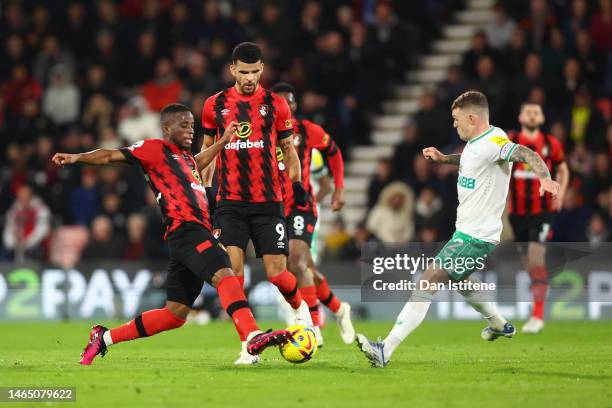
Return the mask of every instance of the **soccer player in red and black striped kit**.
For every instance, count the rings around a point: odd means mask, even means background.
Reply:
[[[166,283],[167,300],[164,308],[146,311],[128,323],[110,330],[100,325],[94,326],[90,334],[90,339],[82,355],[81,364],[89,365],[97,355],[105,355],[109,346],[116,343],[154,335],[160,332],[178,328],[183,325],[193,303],[206,281],[217,289],[223,307],[231,317],[239,336],[248,339],[248,352],[257,355],[267,347],[285,342],[289,333],[285,330],[268,333],[261,332],[249,307],[240,282],[232,270],[228,254],[212,234],[208,211],[208,205],[198,170],[206,167],[214,158],[214,150],[200,153],[194,158],[190,152],[193,136],[194,117],[185,105],[173,104],[165,107],[161,112],[161,123],[164,139],[147,139],[126,148],[116,149],[101,149],[79,154],[56,153],[51,161],[60,166],[78,163],[97,165],[119,162],[126,162],[140,166],[160,206],[166,227],[165,237],[168,242],[171,260]],[[230,123],[215,149],[228,143],[237,129],[236,123]]]
[[[219,153],[216,160],[203,174],[206,186],[210,184],[215,166],[217,171],[218,187],[217,200],[213,220],[214,229],[221,243],[227,248],[234,270],[243,282],[245,252],[248,242],[252,240],[257,256],[263,258],[264,268],[269,281],[276,286],[294,311],[296,321],[311,326],[312,322],[307,306],[298,290],[296,277],[287,270],[288,243],[285,217],[282,204],[281,183],[276,161],[276,146],[280,145],[284,153],[296,200],[304,205],[308,197],[301,182],[300,163],[293,145],[293,133],[290,109],[283,98],[263,88],[259,83],[264,67],[261,48],[253,43],[241,43],[233,49],[230,70],[236,82],[233,86],[208,98],[203,105],[202,122],[205,136],[202,148],[205,152],[233,121],[238,123],[237,139],[224,146]],[[246,339],[242,339],[243,347],[236,364],[254,364],[259,359],[246,352]]]
[[[545,263],[546,253],[544,243],[552,237],[551,223],[554,213],[561,210],[565,191],[569,180],[569,170],[564,157],[563,145],[553,136],[543,133],[540,129],[545,120],[541,106],[537,103],[525,102],[521,107],[518,120],[521,125],[521,132],[509,134],[510,139],[514,142],[528,147],[540,155],[546,164],[551,174],[560,184],[559,196],[554,202],[550,195],[539,196],[539,180],[527,164],[518,162],[513,166],[509,195],[509,214],[515,237],[515,241],[519,243],[523,263],[530,275],[533,300],[532,315],[522,329],[523,333],[537,334],[544,328],[544,312],[548,286],[548,273]]]
[[[339,211],[344,205],[344,165],[341,152],[329,134],[320,126],[308,120],[299,119],[292,118],[294,133],[293,140],[300,161],[304,188],[309,195],[309,199],[304,206],[296,204],[293,193],[291,180],[284,170],[284,162],[278,162],[281,173],[285,211],[288,223],[289,251],[288,269],[297,276],[300,291],[310,310],[318,345],[323,346],[323,340],[319,326],[318,300],[322,301],[335,315],[343,341],[347,344],[354,342],[355,334],[350,315],[350,305],[345,302],[340,302],[329,288],[326,278],[315,267],[310,250],[314,231],[318,216],[316,201],[310,181],[311,155],[313,149],[319,150],[326,158],[333,177],[335,186],[331,201],[333,211]],[[298,110],[293,87],[286,83],[278,83],[270,89],[284,98],[287,102],[293,115]]]

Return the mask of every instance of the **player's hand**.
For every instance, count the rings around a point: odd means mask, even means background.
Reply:
[[[69,164],[73,164],[77,162],[78,156],[77,154],[60,153],[56,153],[52,158],[51,161],[55,164],[62,167],[65,165]]]
[[[345,204],[344,193],[344,189],[342,188],[336,188],[333,193],[332,196],[331,200],[332,208],[333,211],[338,211],[342,209]]]
[[[553,199],[553,205],[556,212],[561,212],[563,208],[564,196],[565,195],[559,192],[559,193],[554,201]]]
[[[424,157],[428,160],[438,163],[443,163],[444,161],[445,155],[440,152],[439,150],[434,147],[427,147],[422,150]]]
[[[553,198],[553,200],[557,200],[560,189],[560,184],[549,177],[541,180],[540,181],[539,195],[542,196],[547,192],[551,194]]]
[[[238,129],[238,123],[232,120],[226,128],[220,140],[219,141],[224,144],[231,142]]]
[[[295,204],[298,206],[303,207],[309,202],[310,198],[309,194],[306,192],[304,188],[302,183],[298,181],[294,182],[293,183],[293,188]]]

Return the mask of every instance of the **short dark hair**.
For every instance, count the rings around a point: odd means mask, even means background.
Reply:
[[[483,109],[488,112],[489,107],[488,102],[486,97],[483,93],[476,91],[467,91],[456,98],[452,104],[451,111],[457,108],[462,109],[470,107],[474,107]]]
[[[519,112],[522,112],[525,107],[528,106],[532,105],[539,106],[542,110],[542,106],[539,103],[531,101],[526,101],[522,103],[521,103],[520,107]]]
[[[291,84],[284,82],[280,82],[282,83],[278,83],[271,87],[270,91],[277,93],[291,93],[295,94],[295,90]]]
[[[160,115],[160,121],[163,123],[167,116],[171,114],[183,112],[191,112],[189,108],[186,106],[182,104],[176,103],[171,104],[167,105],[161,110]]]
[[[263,60],[263,55],[261,47],[255,43],[249,42],[244,42],[239,44],[233,49],[232,56],[232,61],[235,65],[239,61],[250,64],[251,63],[255,63]]]

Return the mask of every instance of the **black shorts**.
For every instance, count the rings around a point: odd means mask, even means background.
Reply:
[[[210,231],[198,223],[189,222],[183,224],[168,235],[168,243],[170,254],[170,264],[166,282],[167,300],[177,302],[191,307],[201,291],[205,281],[211,284],[212,277],[219,270],[223,268],[231,268],[230,257]]]
[[[520,250],[526,250],[526,243],[532,242],[543,243],[548,241],[552,234],[551,224],[553,215],[547,212],[537,215],[510,215],[510,222],[514,232],[515,242],[519,243]]]
[[[318,217],[312,212],[307,212],[296,210],[292,211],[288,219],[288,234],[289,240],[295,239],[304,241],[310,248],[313,236]]]
[[[286,220],[283,214],[283,207],[281,203],[253,203],[229,200],[220,200],[217,204],[213,219],[214,231],[215,235],[224,246],[235,246],[245,250],[250,239],[252,240],[258,259],[264,255],[274,255],[281,254],[288,255],[288,241],[286,227]]]

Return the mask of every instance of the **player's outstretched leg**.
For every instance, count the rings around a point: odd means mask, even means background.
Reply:
[[[369,340],[362,334],[357,334],[357,344],[368,360],[373,368],[381,368],[387,365],[390,360],[391,356],[404,339],[421,324],[426,315],[436,290],[425,291],[415,290],[397,317],[395,325],[383,341],[374,342]],[[420,280],[432,283],[439,283],[448,281],[448,275],[446,271],[434,268],[430,268],[421,276]],[[419,282],[417,287],[424,287]]]
[[[326,277],[317,269],[312,261],[309,266],[313,273],[316,287],[317,299],[331,310],[334,313],[341,337],[345,344],[351,344],[355,339],[356,333],[351,320],[351,306],[346,302],[341,302],[330,289]]]
[[[461,290],[460,292],[468,304],[469,304],[487,320],[489,324],[482,332],[481,336],[484,340],[491,341],[495,340],[500,337],[505,337],[509,338],[513,337],[516,333],[514,326],[508,322],[500,315],[495,302],[491,301],[490,296],[486,291],[466,290]],[[483,282],[475,276],[470,276],[466,280],[477,284]]]
[[[264,267],[269,280],[273,284],[277,287],[284,298],[294,311],[294,317],[295,324],[305,325],[312,328],[313,325],[308,306],[302,297],[298,289],[298,285],[296,277],[287,268],[287,259],[285,255],[263,255]]]
[[[154,335],[163,331],[175,329],[182,326],[189,311],[188,307],[176,302],[167,302],[166,307],[147,311],[121,326],[109,330],[105,327],[98,325],[94,326],[90,334],[90,339],[81,356],[80,364],[85,365],[90,365],[98,354],[103,357],[106,353],[109,346],[121,342]]]

